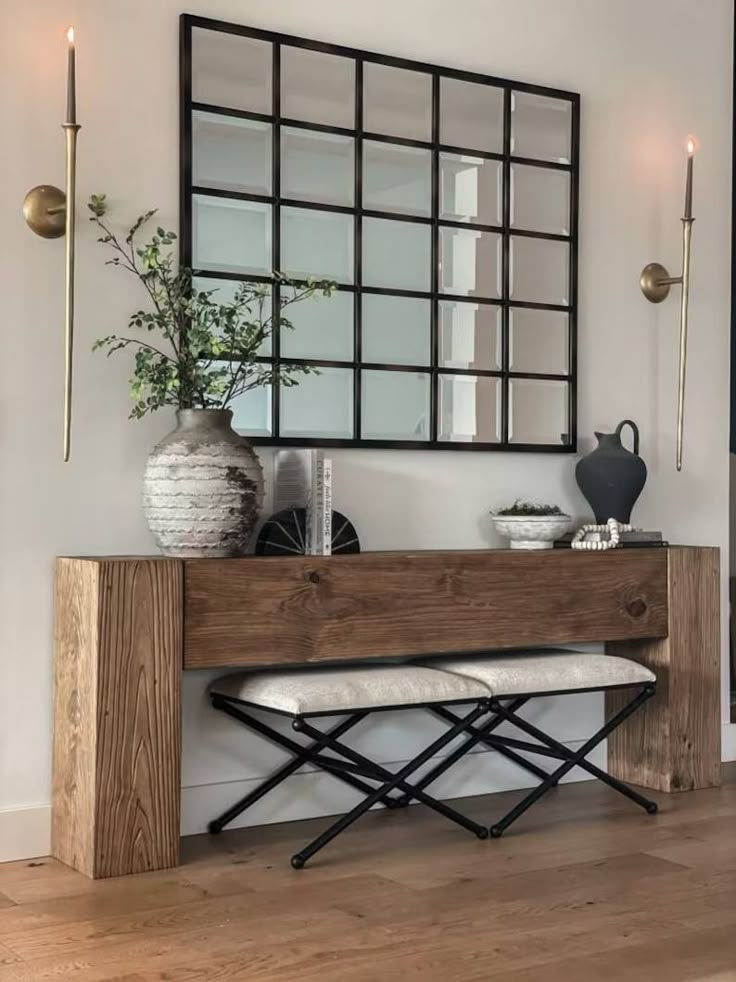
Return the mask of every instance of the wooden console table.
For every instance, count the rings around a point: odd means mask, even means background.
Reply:
[[[609,642],[609,650],[643,661],[657,672],[657,697],[608,739],[609,770],[624,780],[664,792],[716,786],[720,779],[719,556],[715,548],[674,547],[600,553],[490,551],[458,552],[369,553],[356,556],[184,560],[131,557],[60,558],[56,564],[55,676],[52,847],[54,857],[94,878],[176,866],[179,860],[180,816],[181,669],[271,666],[475,651],[572,642]],[[609,712],[616,708],[617,693],[610,695]]]

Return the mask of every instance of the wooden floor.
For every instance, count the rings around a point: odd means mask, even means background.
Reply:
[[[242,979],[251,982],[372,982],[400,980],[551,982],[695,982],[736,980],[736,766],[727,767],[722,789],[660,798],[662,812],[653,819],[616,794],[595,783],[569,785],[553,792],[500,841],[479,841],[418,806],[398,813],[372,812],[298,873],[289,868],[288,856],[325,824],[322,820],[227,833],[213,841],[204,836],[184,840],[185,863],[179,870],[93,882],[52,861],[0,865],[0,982],[97,982],[229,982]],[[465,801],[466,811],[484,821],[506,809],[518,792]]]

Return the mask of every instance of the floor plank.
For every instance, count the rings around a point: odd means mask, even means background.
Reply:
[[[499,841],[480,842],[422,808],[372,813],[340,837],[299,874],[289,868],[288,857],[326,824],[323,819],[185,839],[180,869],[94,882],[52,861],[0,865],[0,982],[235,982],[373,982],[377,979],[449,982],[649,982],[736,982],[736,766],[728,765],[723,788],[660,798],[661,814],[651,818],[603,786],[588,782],[556,789]],[[517,792],[462,801],[458,806],[480,821],[489,821],[520,798]]]

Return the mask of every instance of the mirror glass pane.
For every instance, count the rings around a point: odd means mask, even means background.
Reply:
[[[440,284],[442,292],[466,296],[477,296],[493,298],[500,296],[501,268],[501,236],[495,233],[448,227],[440,227],[440,255],[441,259]]]
[[[218,31],[195,28],[192,32],[192,101],[229,108],[233,108],[268,114],[272,112],[272,46],[270,42]]]
[[[213,303],[222,304],[229,304],[233,302],[237,291],[241,283],[235,280],[201,277],[192,277],[192,286],[195,291],[214,291],[211,299]],[[270,318],[272,306],[269,285],[269,295],[263,298],[262,308],[258,299],[254,298],[249,312],[243,311],[243,319],[251,321],[256,320],[266,321]],[[271,353],[271,335],[264,339],[257,352],[261,357],[268,357]]]
[[[502,163],[496,160],[442,152],[440,156],[440,217],[444,219],[490,225],[500,225],[502,220]]]
[[[363,144],[363,207],[369,209],[429,216],[431,212],[431,151],[365,140]]]
[[[440,414],[438,440],[452,442],[466,442],[495,443],[501,440],[500,424],[501,416],[501,382],[498,378],[463,375],[439,375],[439,408]]]
[[[444,300],[439,302],[439,364],[443,367],[470,369],[495,370],[501,368],[502,313],[500,308],[493,305]]]
[[[431,125],[432,77],[426,73],[387,66],[370,62],[364,62],[364,131],[425,141],[431,140]]]
[[[349,369],[322,367],[317,374],[299,376],[299,385],[280,388],[280,432],[283,437],[350,439],[353,435],[353,370]]]
[[[251,436],[272,436],[272,393],[271,386],[266,386],[253,389],[236,398],[231,405],[233,413],[233,426],[238,432]]]
[[[430,439],[430,375],[422,373],[364,370],[362,374],[362,438],[369,439],[405,440],[425,441]]]
[[[387,364],[429,365],[431,358],[431,304],[429,300],[383,295],[364,294],[362,300],[362,361]]]
[[[512,308],[510,312],[510,370],[518,372],[524,372],[554,374],[567,374],[569,370],[569,316],[566,312],[544,310]]]
[[[355,124],[354,94],[355,90],[355,62],[351,59],[316,51],[283,45],[281,51],[281,113],[282,117],[348,128],[353,128]]]
[[[568,171],[548,169],[541,167],[511,164],[511,225],[526,230],[568,235],[570,231],[570,175]]]
[[[271,267],[272,207],[262,203],[194,195],[192,219],[193,268],[259,275],[269,274]]]
[[[338,135],[285,127],[281,131],[281,193],[283,197],[316,202],[352,206],[354,198],[354,139]]]
[[[561,445],[569,443],[569,385],[565,382],[549,380],[514,379],[509,381],[509,440],[513,443],[549,445]]]
[[[569,304],[569,243],[550,240],[512,236],[510,253],[511,273],[511,296],[515,299],[528,302],[537,302],[564,305]]]
[[[498,87],[451,78],[442,77],[440,87],[440,142],[445,145],[501,153],[503,149],[503,120],[504,90]]]
[[[427,224],[413,223],[364,217],[362,228],[363,258],[362,272],[364,285],[378,287],[412,290],[426,292],[430,289],[431,257],[431,227]]]
[[[194,111],[192,115],[192,181],[194,185],[266,195],[271,195],[272,165],[272,129],[271,124],[229,116]]]
[[[290,277],[301,279],[312,277],[325,278],[348,284],[353,281],[353,216],[344,214],[297,208],[281,207],[281,269]]]
[[[337,291],[329,297],[318,294],[283,308],[283,316],[291,322],[292,328],[282,326],[280,341],[281,355],[286,358],[337,360],[353,360],[353,323],[354,295],[346,291]],[[292,291],[286,291],[287,298]]]
[[[556,99],[532,93],[512,92],[512,118],[511,153],[517,156],[554,161],[569,164],[571,156],[571,136],[572,102]]]

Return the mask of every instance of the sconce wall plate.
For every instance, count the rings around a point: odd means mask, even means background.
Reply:
[[[66,194],[60,189],[51,185],[38,185],[30,190],[25,197],[23,205],[23,215],[26,222],[32,230],[41,237],[51,239],[60,237],[64,235],[66,226],[65,212],[66,208]]]

